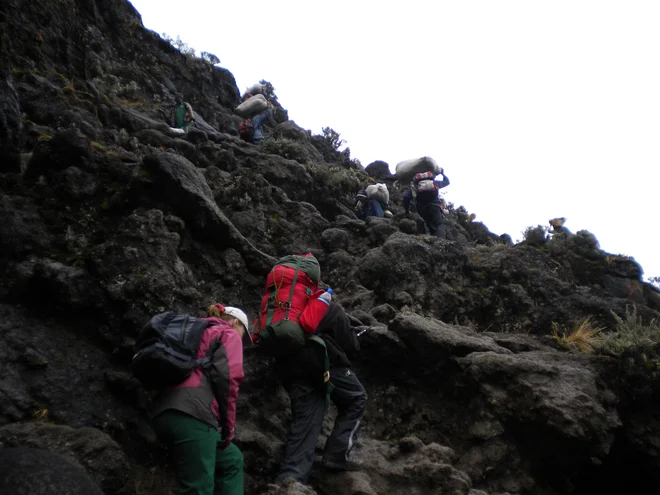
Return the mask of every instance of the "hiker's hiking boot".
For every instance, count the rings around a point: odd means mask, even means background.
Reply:
[[[324,458],[321,462],[321,466],[326,469],[332,471],[360,471],[364,468],[362,464],[357,462],[353,460],[339,459]]]

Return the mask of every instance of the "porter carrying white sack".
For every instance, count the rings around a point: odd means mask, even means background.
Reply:
[[[252,117],[265,110],[269,106],[266,99],[263,95],[259,94],[251,97],[246,101],[242,103],[235,109],[235,113],[241,117],[246,119]]]
[[[389,192],[386,185],[382,183],[378,183],[367,186],[366,190],[367,198],[370,199],[374,199],[386,204],[389,204]]]
[[[433,158],[425,156],[420,158],[407,160],[401,162],[396,165],[396,171],[395,173],[397,180],[403,183],[411,182],[416,173],[432,172],[434,176],[441,174],[443,170]]]

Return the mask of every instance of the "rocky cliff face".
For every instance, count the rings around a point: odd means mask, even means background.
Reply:
[[[500,494],[632,493],[658,479],[657,344],[646,348],[643,358],[631,349],[614,355],[568,351],[550,336],[553,328],[569,327],[590,316],[611,332],[626,309],[634,307],[641,324],[660,315],[660,294],[642,280],[637,263],[602,252],[590,232],[513,244],[469,218],[465,209],[451,206],[446,220],[450,241],[425,236],[420,218],[402,213],[401,196],[385,164],[378,162],[360,170],[326,162],[307,132],[286,119],[283,108],[267,142],[258,148],[239,140],[232,112],[240,97],[231,72],[183,55],[142,26],[139,16],[125,0],[7,0],[0,5],[0,217],[0,396],[0,447],[35,446],[76,458],[105,493],[167,493],[169,481],[163,453],[145,419],[149,396],[129,374],[134,337],[150,315],[167,309],[195,314],[215,300],[243,306],[255,316],[266,274],[278,255],[312,251],[322,263],[323,278],[352,316],[356,329],[366,329],[356,370],[371,396],[356,457],[366,464],[362,472],[334,474],[316,468],[311,488],[288,486],[270,493],[409,494],[413,493]],[[246,379],[239,402],[238,442],[246,457],[247,493],[263,493],[274,476],[286,433],[288,398],[270,372],[270,362],[246,349]],[[390,184],[394,218],[357,220],[350,210],[355,192],[375,177]],[[166,109],[180,91],[200,115],[199,124],[184,140],[172,134],[165,122]]]

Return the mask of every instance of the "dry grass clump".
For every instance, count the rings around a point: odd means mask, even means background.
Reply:
[[[604,328],[597,326],[592,320],[590,316],[580,321],[570,332],[566,333],[560,330],[559,326],[554,322],[552,332],[553,338],[566,348],[575,350],[586,353],[594,353],[594,347],[602,340]]]

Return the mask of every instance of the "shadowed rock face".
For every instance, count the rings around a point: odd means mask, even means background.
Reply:
[[[138,13],[124,0],[65,0],[58,2],[7,0],[0,8],[0,137],[0,445],[28,445],[75,457],[107,495],[146,485],[137,475],[164,463],[164,453],[148,426],[149,395],[129,373],[135,335],[152,314],[169,310],[199,315],[213,301],[240,306],[253,318],[259,307],[266,273],[278,257],[295,252],[312,252],[321,262],[323,281],[346,309],[363,347],[352,363],[370,396],[355,457],[364,468],[353,473],[331,473],[315,466],[311,488],[295,484],[269,488],[282,452],[289,419],[289,400],[271,371],[271,361],[245,349],[245,378],[238,404],[237,441],[246,457],[246,493],[422,494],[426,493],[550,495],[639,492],[639,481],[658,484],[657,349],[645,349],[641,366],[630,368],[637,356],[585,355],[564,350],[549,336],[554,324],[568,328],[589,315],[608,331],[632,303],[643,321],[660,316],[660,294],[641,280],[641,267],[633,260],[604,253],[590,232],[532,238],[514,245],[509,236],[493,234],[463,208],[449,205],[446,216],[447,241],[429,237],[420,216],[402,211],[402,191],[384,162],[374,162],[364,169],[323,161],[335,155],[291,120],[266,126],[267,141],[258,147],[239,140],[233,114],[240,97],[231,72],[181,54],[142,26]],[[353,213],[355,193],[375,180],[389,185],[393,218],[358,220]],[[171,131],[165,119],[176,92],[182,92],[198,114],[198,127],[182,138]],[[319,443],[319,449],[332,429],[332,408]]]
[[[26,422],[10,424],[0,428],[0,444],[6,448],[11,447],[31,447],[35,449],[44,449],[54,453],[63,455],[70,459],[75,459],[88,473],[96,484],[102,488],[105,492],[112,493],[122,489],[126,483],[130,470],[130,466],[127,458],[121,447],[106,434],[95,428],[88,427],[75,429],[70,427],[45,423]]]
[[[6,448],[0,450],[0,492],[15,495],[48,495],[52,494],[65,495],[103,495],[102,491],[86,473],[82,467],[66,457],[45,450],[29,448]]]

